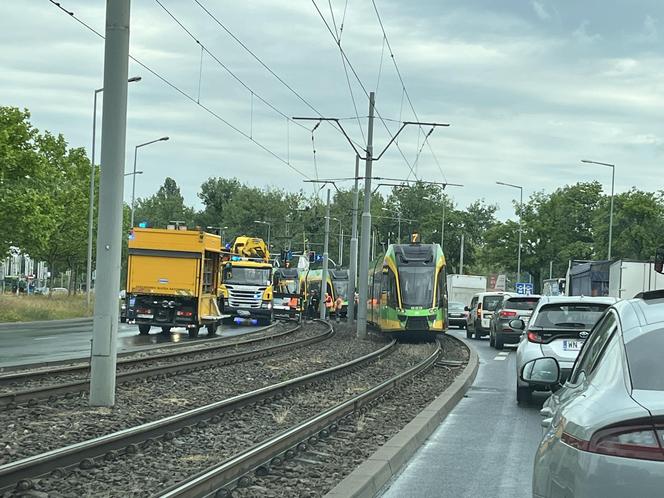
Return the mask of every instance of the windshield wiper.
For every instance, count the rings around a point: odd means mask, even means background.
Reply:
[[[584,323],[578,322],[562,322],[553,324],[557,327],[561,327],[578,328],[582,327],[584,328],[588,326]]]

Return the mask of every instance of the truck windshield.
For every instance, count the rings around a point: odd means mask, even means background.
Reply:
[[[336,297],[341,297],[342,300],[347,301],[349,281],[335,281],[333,282],[335,293],[336,293]]]
[[[262,286],[269,285],[271,281],[271,269],[252,268],[230,267],[224,269],[222,277],[224,283],[251,285],[258,285]]]
[[[434,267],[402,267],[399,268],[399,276],[401,291],[402,306],[407,307],[421,307],[428,308],[432,306],[433,301],[434,271]]]

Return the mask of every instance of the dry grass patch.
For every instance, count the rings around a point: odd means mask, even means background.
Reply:
[[[70,296],[11,295],[0,295],[0,322],[20,322],[65,319],[84,317],[91,315],[87,310],[85,295]]]
[[[290,413],[290,407],[286,407],[280,409],[276,411],[272,411],[271,414],[273,421],[278,425],[283,425],[287,420]]]

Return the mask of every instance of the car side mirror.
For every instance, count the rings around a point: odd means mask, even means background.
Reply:
[[[509,322],[509,326],[513,329],[518,330],[524,330],[525,328],[525,323],[523,320],[519,319],[514,319]]]
[[[468,311],[466,312],[470,311],[470,308],[468,306],[464,306],[464,311]]]
[[[557,359],[550,357],[541,357],[527,362],[522,368],[520,376],[522,380],[533,385],[551,386],[557,384],[560,379],[560,369]]]

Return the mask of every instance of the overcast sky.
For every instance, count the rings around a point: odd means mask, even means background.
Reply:
[[[500,205],[499,217],[512,216],[512,201],[519,191],[494,185],[496,180],[524,185],[524,196],[538,190],[551,191],[564,184],[597,179],[610,190],[610,169],[580,164],[582,158],[616,163],[616,189],[661,189],[664,94],[664,3],[659,0],[531,0],[376,0],[393,52],[420,121],[450,122],[452,127],[436,130],[428,139],[441,168],[426,145],[415,161],[423,137],[416,126],[402,133],[398,145],[420,179],[464,184],[448,191],[461,207],[480,197]],[[259,95],[286,116],[316,116],[315,112],[257,62],[193,0],[160,0],[206,47],[201,69],[201,49],[154,0],[133,0],[129,52],[196,100],[204,105],[311,178],[316,178],[309,122],[303,130],[260,101]],[[64,135],[72,146],[90,148],[93,92],[103,81],[103,41],[46,0],[14,0],[3,5],[0,28],[0,104],[29,108],[34,126]],[[126,171],[131,171],[135,145],[167,134],[172,139],[139,149],[137,196],[151,195],[168,175],[178,182],[188,203],[200,208],[196,194],[201,183],[210,176],[234,177],[257,186],[270,185],[295,190],[305,187],[302,176],[131,61],[129,72],[144,79],[129,86]],[[199,1],[308,103],[325,116],[348,118],[355,114],[339,51],[310,0]],[[348,0],[341,43],[366,90],[377,90],[376,107],[393,134],[399,126],[395,121],[415,119],[406,100],[370,0]],[[353,176],[354,152],[342,136],[323,123],[315,132],[316,161],[319,178]],[[62,0],[62,5],[103,34],[105,1]],[[412,173],[396,146],[374,165],[374,175],[402,178]],[[351,84],[365,136],[369,101],[350,70]],[[376,154],[390,140],[383,123],[377,119],[374,138]],[[357,144],[365,143],[356,119],[341,121]],[[336,28],[340,27],[346,0],[331,0]],[[255,93],[255,97],[223,69],[210,53],[236,74]],[[315,0],[330,25],[334,29],[328,1]],[[131,181],[125,184],[125,199],[131,198]]]

